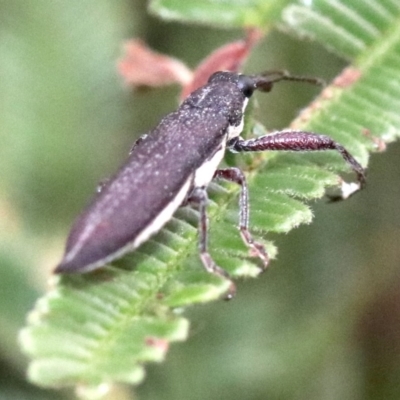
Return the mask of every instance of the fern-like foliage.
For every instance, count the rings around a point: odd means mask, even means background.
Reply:
[[[204,271],[197,257],[197,212],[190,208],[182,208],[162,231],[133,253],[95,273],[55,278],[53,287],[37,304],[20,336],[23,349],[32,359],[29,370],[30,379],[40,385],[51,386],[84,384],[90,386],[117,381],[137,384],[143,377],[143,364],[149,361],[162,361],[170,342],[186,339],[189,322],[179,314],[183,306],[219,299],[228,288],[228,282]],[[400,135],[400,3],[388,0],[369,0],[351,3],[344,0],[315,0],[285,7],[280,24],[286,29],[315,39],[353,62],[353,68],[333,84],[325,88],[320,97],[294,121],[293,126],[327,134],[345,146],[363,165],[367,164],[369,152],[375,150],[380,140],[391,141]],[[337,153],[325,153],[300,155],[276,153],[247,158],[247,174],[251,199],[251,227],[255,237],[265,240],[271,232],[287,232],[298,224],[311,222],[312,213],[305,201],[323,196],[326,187],[338,184],[338,174],[348,169]],[[235,277],[255,277],[260,271],[256,260],[250,258],[235,227],[238,213],[237,202],[238,188],[233,185],[221,185],[213,183],[210,188],[211,203],[209,208],[211,252],[217,263]],[[152,3],[153,13],[163,2],[163,14],[169,6],[170,15],[183,15],[178,2],[158,1]],[[276,251],[272,243],[265,242],[272,257]]]

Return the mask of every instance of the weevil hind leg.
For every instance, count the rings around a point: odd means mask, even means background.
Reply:
[[[215,263],[208,251],[208,219],[206,210],[208,197],[205,188],[201,187],[197,188],[194,188],[187,200],[187,202],[197,204],[200,215],[199,224],[199,248],[200,258],[205,269],[210,273],[228,279],[230,282],[230,286],[225,296],[225,299],[230,300],[236,295],[236,287],[229,274]]]
[[[232,168],[221,169],[217,170],[214,176],[215,179],[223,179],[240,185],[241,189],[239,201],[239,228],[241,236],[245,244],[250,250],[251,256],[259,258],[262,262],[262,267],[264,271],[267,268],[269,263],[269,257],[266,249],[264,245],[254,240],[249,230],[249,203],[248,188],[245,176],[239,168],[231,167]]]
[[[350,184],[342,185],[342,191],[340,196],[333,196],[330,200],[335,201],[347,199],[355,193],[364,188],[366,182],[365,177],[365,170],[351,154],[341,145],[328,136],[306,131],[279,131],[252,139],[244,140],[239,137],[231,140],[228,144],[228,148],[234,152],[282,151],[317,151],[334,150],[338,152],[354,172],[357,178],[357,182]]]

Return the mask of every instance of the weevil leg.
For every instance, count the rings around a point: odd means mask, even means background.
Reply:
[[[246,140],[239,138],[235,138],[228,142],[229,149],[234,152],[253,152],[269,150],[284,151],[309,151],[336,150],[343,158],[356,174],[357,178],[357,183],[350,184],[344,183],[342,186],[342,195],[330,198],[334,201],[337,200],[346,199],[361,189],[365,186],[365,170],[345,148],[328,136],[305,131],[280,131],[252,139]]]
[[[198,188],[194,188],[187,200],[188,202],[197,204],[200,213],[199,222],[199,248],[200,258],[206,270],[211,273],[227,279],[231,282],[228,291],[226,295],[226,299],[230,299],[234,297],[236,292],[236,287],[228,273],[216,264],[208,251],[208,220],[206,208],[207,206],[208,196],[205,187],[200,187]]]
[[[239,168],[231,167],[232,168],[221,169],[217,170],[214,175],[214,178],[218,179],[222,179],[233,182],[240,185],[241,189],[239,201],[239,228],[241,236],[245,244],[250,250],[252,256],[261,258],[263,265],[263,271],[267,268],[269,261],[269,257],[264,245],[255,241],[252,236],[249,230],[249,201],[248,188],[245,176]]]

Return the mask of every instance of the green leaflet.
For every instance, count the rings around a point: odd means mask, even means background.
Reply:
[[[290,1],[286,0],[225,0],[221,1],[215,0],[193,0],[189,1],[171,0],[151,0],[149,6],[149,10],[163,19],[168,20],[174,20],[215,26],[219,28],[224,27],[264,27],[273,21],[278,17],[280,12]]]

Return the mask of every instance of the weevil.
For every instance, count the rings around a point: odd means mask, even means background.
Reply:
[[[227,149],[233,152],[256,152],[269,150],[306,151],[335,150],[341,155],[357,176],[357,183],[353,183],[350,190],[343,191],[342,198],[348,197],[365,185],[365,170],[346,149],[328,136],[306,131],[280,131],[246,140],[240,137],[243,128],[245,108],[254,91],[269,92],[275,83],[284,80],[313,82],[313,79],[292,76],[284,72],[275,72],[258,75],[247,75],[221,71],[213,74],[205,85],[191,93],[175,111],[165,116],[155,128],[136,141],[127,160],[115,175],[105,183],[88,206],[78,218],[73,226],[68,238],[64,257],[56,269],[56,273],[80,273],[94,270],[137,248],[165,225],[180,206],[189,203],[197,205],[199,212],[199,254],[205,270],[230,280],[228,273],[214,262],[208,250],[207,242],[208,222],[206,210],[207,200],[207,187],[213,179],[223,179],[240,185],[239,208],[239,229],[242,239],[252,255],[260,259],[264,268],[268,265],[269,258],[264,245],[254,240],[249,229],[249,210],[248,189],[244,173],[237,167],[217,169]],[[231,282],[228,298],[233,295],[235,288]]]

